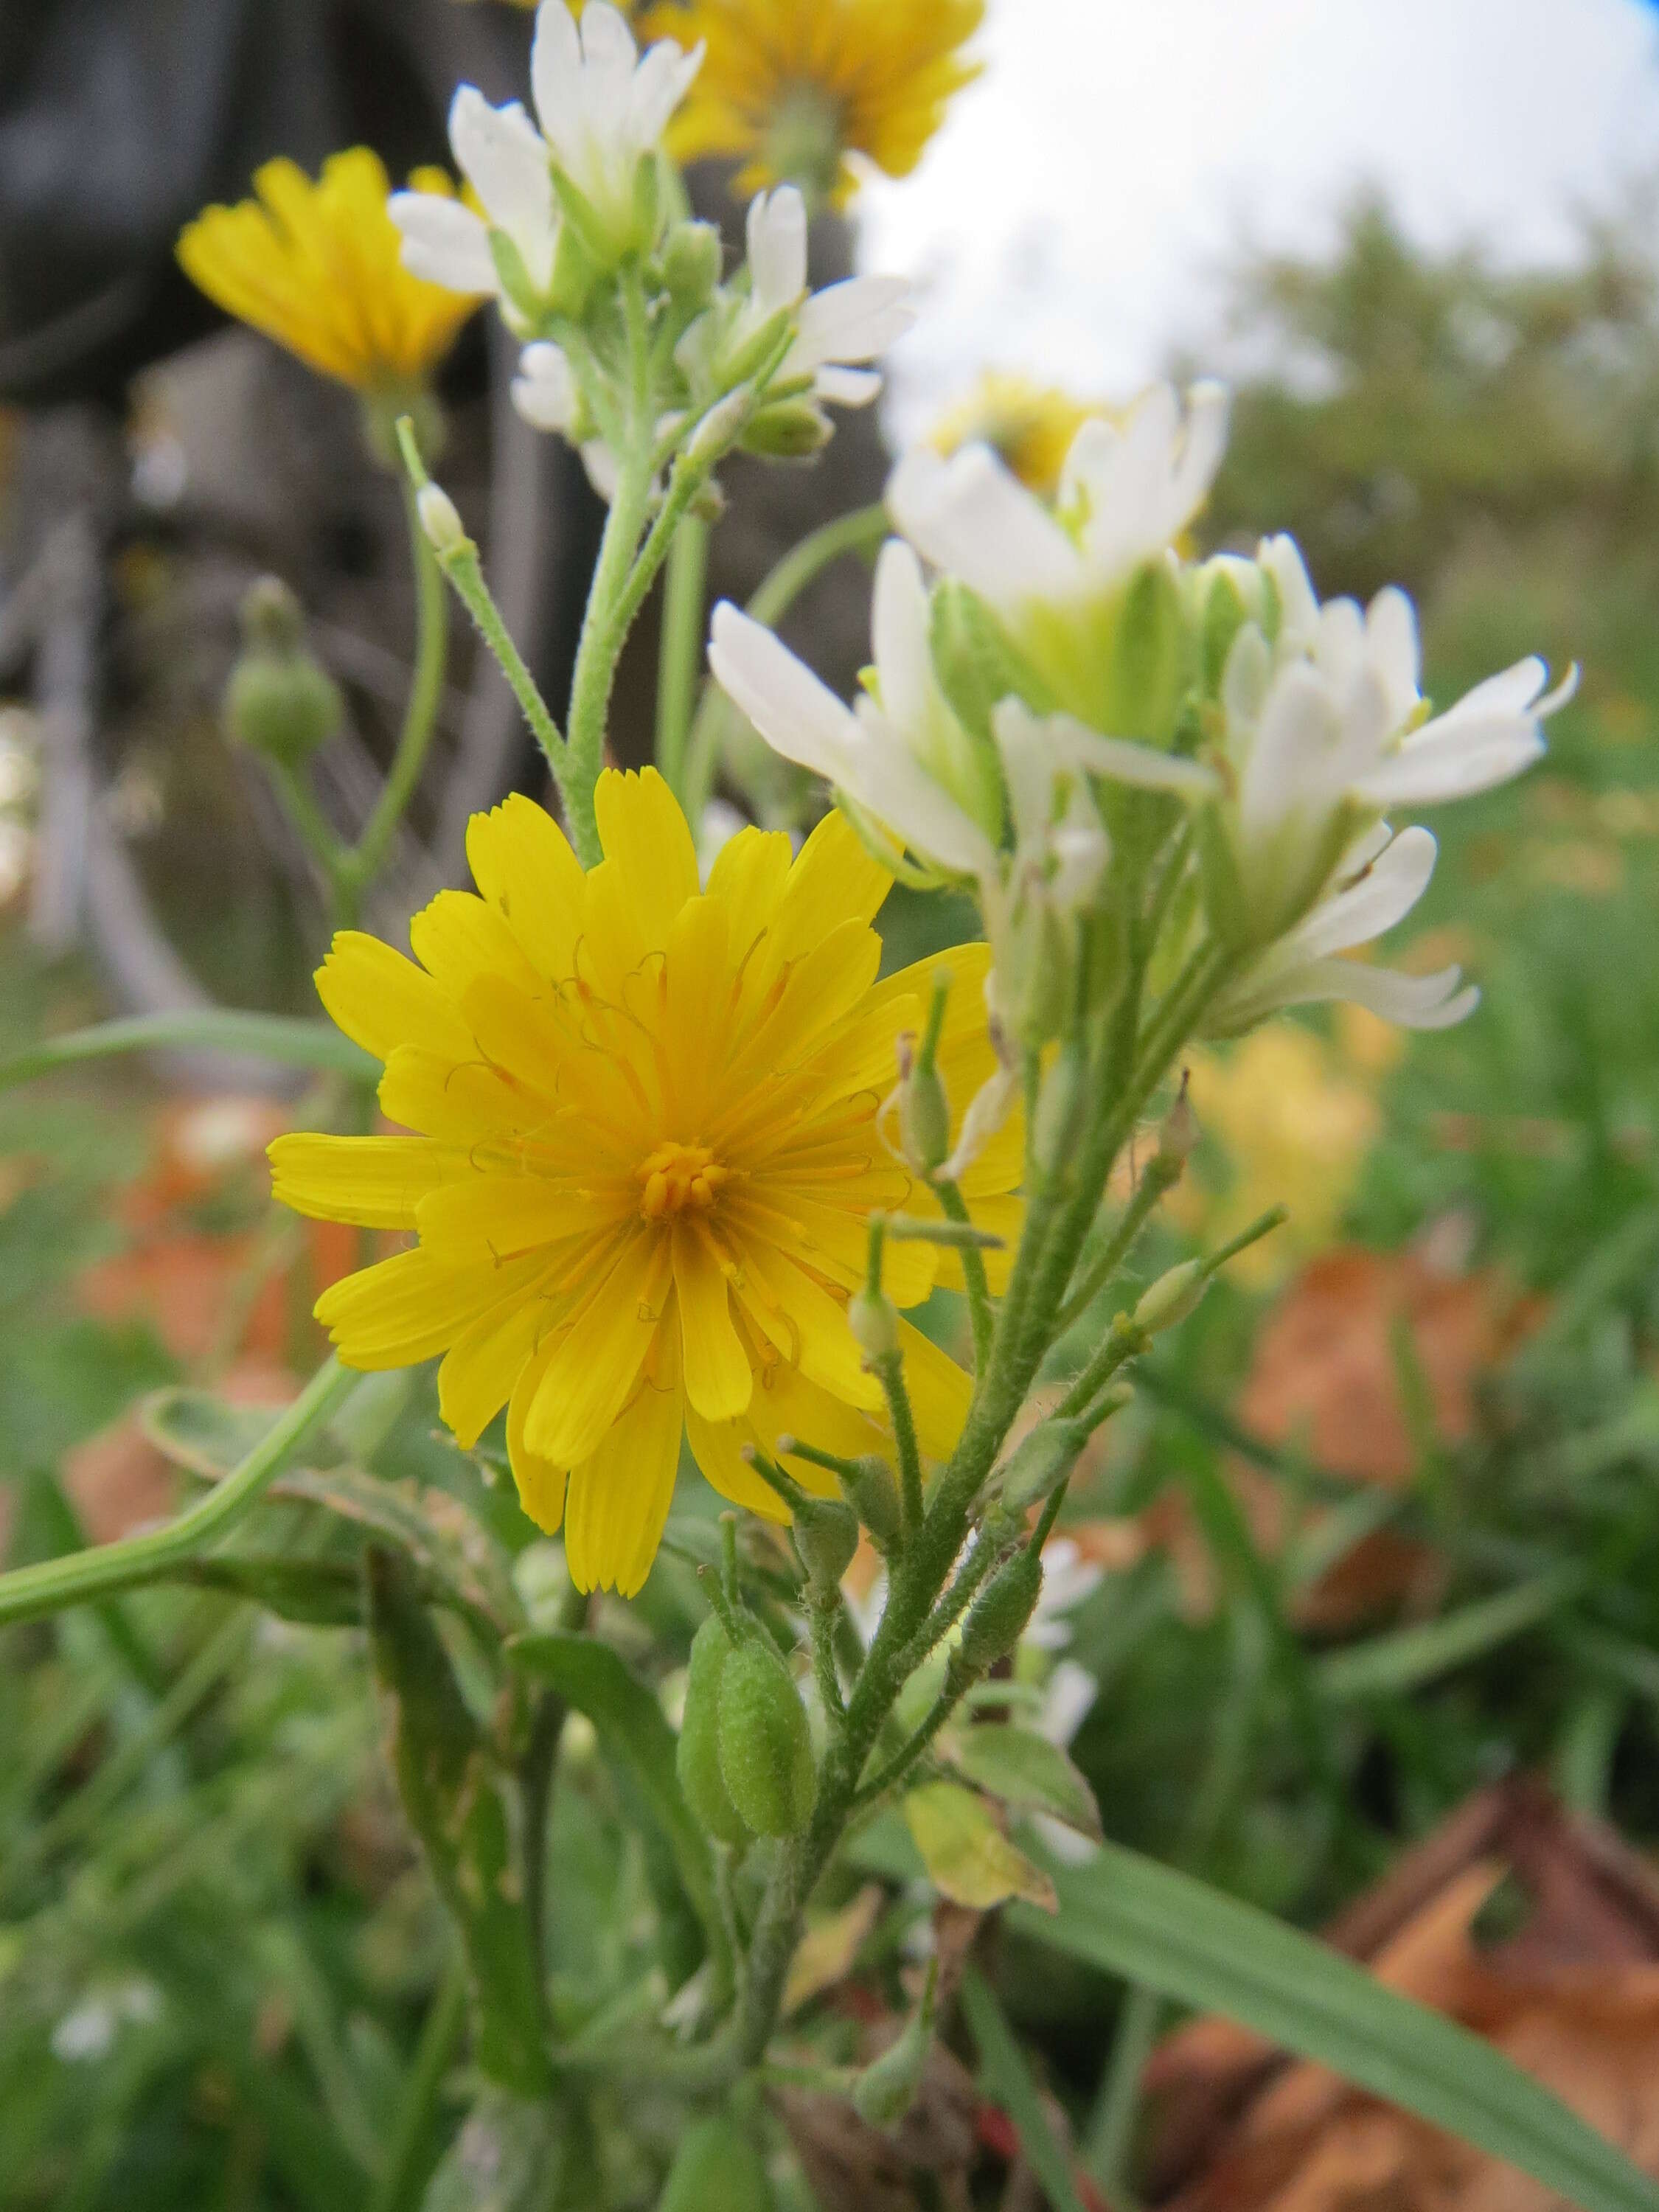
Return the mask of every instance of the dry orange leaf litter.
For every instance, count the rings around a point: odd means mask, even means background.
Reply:
[[[1659,1879],[1607,1828],[1565,1813],[1538,1784],[1517,1779],[1474,1797],[1326,1932],[1333,1947],[1367,1963],[1383,1984],[1445,2013],[1491,2040],[1649,2172],[1659,2178]],[[1571,2212],[1565,2199],[1481,2154],[1221,2020],[1203,2019],[1177,2032],[1153,2056],[1144,2079],[1157,2116],[1149,2152],[1149,2191],[1165,2212]],[[1480,1940],[1480,1916],[1502,1887],[1517,1893],[1525,1913],[1516,1932],[1488,1945]]]

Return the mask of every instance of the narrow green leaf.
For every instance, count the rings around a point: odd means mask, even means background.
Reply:
[[[1068,2160],[1055,2136],[1026,2061],[991,1987],[971,1964],[964,1972],[959,1990],[962,2007],[980,2057],[980,2086],[1015,2125],[1024,2156],[1054,2212],[1083,2212]]]
[[[1010,1725],[980,1724],[962,1730],[947,1754],[952,1765],[973,1783],[1013,1808],[1045,1813],[1097,1840],[1101,1837],[1099,1813],[1092,1789],[1063,1749],[1032,1730]]]
[[[1053,1917],[1016,1905],[1009,1917],[1023,1935],[1198,2008],[1214,2010],[1510,2163],[1588,2212],[1659,2212],[1659,2188],[1554,2097],[1478,2036],[1383,1986],[1357,1965],[1311,1938],[1188,1876],[1115,1845],[1105,1845],[1085,1866],[1053,1868],[1060,1911]]]
[[[1382,1635],[1327,1656],[1317,1662],[1316,1674],[1320,1690],[1328,1698],[1340,1699],[1408,1692],[1489,1652],[1543,1620],[1582,1593],[1589,1577],[1582,1569],[1571,1569],[1526,1582],[1490,1598],[1471,1603],[1438,1619]]]
[[[514,1665],[548,1683],[592,1722],[607,1753],[621,1761],[665,1835],[687,1893],[706,1925],[715,1922],[716,1910],[708,1843],[684,1802],[675,1770],[677,1740],[654,1695],[611,1647],[591,1637],[565,1632],[516,1638],[506,1648]]]
[[[367,1084],[376,1080],[377,1063],[331,1024],[319,1020],[216,1009],[115,1020],[59,1036],[0,1061],[0,1091],[20,1085],[80,1062],[108,1056],[150,1050],[199,1050],[265,1059],[279,1064],[341,1074]]]
[[[138,1412],[139,1426],[146,1439],[171,1462],[209,1480],[218,1480],[254,1450],[281,1415],[282,1407],[230,1404],[210,1390],[176,1386],[155,1392],[142,1401]]]

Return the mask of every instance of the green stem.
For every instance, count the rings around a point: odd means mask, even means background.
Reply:
[[[811,1653],[815,1678],[827,1717],[832,1724],[845,1720],[845,1707],[835,1651],[835,1625],[840,1601],[837,1591],[834,1606],[824,1606],[812,1600],[808,1607]]]
[[[40,1618],[57,1610],[137,1585],[197,1553],[240,1520],[313,1431],[325,1420],[358,1379],[331,1356],[257,1446],[200,1503],[164,1528],[0,1575],[0,1626]]]
[[[921,1527],[924,1512],[922,1475],[920,1449],[911,1405],[904,1377],[902,1355],[896,1353],[875,1364],[875,1370],[885,1393],[895,1436],[901,1474],[901,1503],[905,1534],[912,1534]]]
[[[452,1957],[427,2013],[397,2115],[386,2163],[369,2201],[369,2212],[411,2212],[421,2200],[428,2134],[445,2075],[456,2051],[465,2021],[468,1986],[465,1960],[458,1954]]]
[[[910,1773],[960,1705],[974,1679],[965,1673],[953,1681],[947,1668],[947,1680],[925,1717],[905,1744],[877,1774],[855,1791],[852,1809],[861,1810],[884,1796]]]
[[[845,554],[875,551],[890,527],[884,504],[877,502],[825,523],[797,544],[775,566],[747,603],[746,611],[754,620],[775,629],[803,591],[826,568]],[[699,819],[712,790],[727,716],[733,711],[716,685],[706,684],[688,739],[684,780],[687,813],[693,821]]]
[[[356,899],[377,878],[397,829],[419,783],[435,729],[443,692],[447,644],[447,607],[442,570],[420,521],[413,484],[405,472],[401,481],[416,586],[416,644],[415,665],[397,749],[385,784],[355,849],[345,859],[348,877]]]
[[[701,661],[709,532],[708,525],[695,517],[685,518],[670,552],[664,601],[657,708],[656,763],[677,796],[685,804],[686,757]]]
[[[337,926],[349,927],[355,917],[355,902],[348,883],[349,854],[319,805],[304,766],[273,760],[268,763],[270,774],[288,819],[325,878],[332,921]]]
[[[1134,1247],[1148,1218],[1162,1197],[1180,1179],[1182,1164],[1160,1152],[1148,1164],[1103,1254],[1062,1307],[1056,1321],[1056,1334],[1063,1334],[1092,1304],[1097,1297],[1112,1281]]]
[[[964,1246],[959,1250],[966,1287],[976,1377],[984,1374],[989,1364],[994,1325],[987,1274],[982,1252],[974,1246]],[[969,1212],[958,1184],[941,1180],[933,1185],[947,1219],[962,1226],[971,1226]]]

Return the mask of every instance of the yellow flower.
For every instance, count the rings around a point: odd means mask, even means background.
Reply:
[[[359,146],[329,158],[315,184],[290,160],[272,160],[254,173],[258,199],[206,209],[180,234],[177,258],[194,283],[216,303],[318,369],[360,392],[402,394],[426,382],[478,301],[415,276],[400,264],[401,240],[386,211],[390,183],[374,151]],[[410,190],[453,198],[456,188],[442,169],[424,167],[410,175]]]
[[[1040,498],[1053,498],[1059,489],[1063,466],[1077,432],[1091,417],[1108,415],[1106,408],[1089,405],[1061,389],[1043,386],[1022,375],[992,370],[984,373],[972,390],[935,423],[929,442],[947,458],[966,444],[988,444],[1018,481]]]
[[[442,1416],[469,1448],[505,1405],[510,1461],[526,1510],[547,1531],[563,1526],[573,1579],[632,1594],[648,1571],[669,1507],[684,1425],[702,1474],[728,1499],[776,1518],[783,1510],[740,1455],[786,1432],[842,1455],[882,1448],[883,1400],[846,1323],[847,1294],[860,1283],[872,1208],[933,1206],[879,1141],[876,1115],[893,1079],[896,1036],[922,1018],[933,962],[876,983],[881,943],[871,924],[890,882],[839,815],[824,820],[796,858],[786,836],[745,829],[721,851],[702,893],[686,819],[659,775],[605,773],[595,797],[605,860],[586,875],[550,817],[521,797],[471,823],[467,852],[480,894],[444,891],[410,926],[418,967],[369,936],[343,932],[317,979],[325,1006],[343,1030],[386,1063],[380,1103],[411,1136],[287,1135],[271,1147],[276,1195],[314,1217],[416,1232],[418,1243],[329,1289],[316,1308],[347,1364],[392,1368],[438,1355]],[[983,946],[955,950],[943,1064],[953,1097],[965,1103],[992,1067],[982,1000]],[[907,1367],[924,1453],[936,1460],[953,1446],[970,1394],[963,1371],[905,1323]],[[1017,1225],[1022,1135],[1011,1127],[981,1156],[964,1183],[981,1224],[1005,1233]],[[907,1306],[952,1275],[953,1255],[908,1243],[890,1247],[887,1288]],[[791,1469],[810,1488],[831,1486],[801,1462]]]
[[[981,26],[984,0],[686,0],[686,4],[659,7],[647,27],[653,34],[672,34],[684,47],[706,42],[704,64],[668,137],[669,149],[683,161],[711,155],[744,158],[734,187],[742,193],[793,181],[842,206],[850,198],[858,179],[847,156],[858,155],[891,177],[908,175],[941,123],[948,100],[979,73],[979,65],[962,59],[960,49]]]

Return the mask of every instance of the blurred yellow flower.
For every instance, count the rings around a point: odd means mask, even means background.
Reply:
[[[741,1455],[746,1443],[775,1451],[781,1432],[853,1456],[883,1446],[885,1403],[846,1322],[848,1295],[862,1283],[870,1211],[922,1199],[875,1130],[899,1032],[919,1026],[935,961],[876,983],[881,943],[871,924],[891,882],[841,815],[828,817],[795,856],[786,836],[748,828],[723,847],[702,891],[690,827],[664,781],[653,769],[600,776],[595,798],[605,860],[585,874],[551,817],[523,797],[471,821],[467,850],[482,896],[444,891],[410,927],[419,967],[369,936],[342,932],[318,978],[323,1002],[344,1031],[386,1064],[380,1103],[411,1136],[285,1135],[271,1147],[276,1196],[313,1217],[415,1232],[417,1244],[334,1285],[316,1308],[347,1364],[373,1370],[443,1357],[438,1379],[441,1414],[468,1448],[504,1406],[511,1465],[526,1510],[549,1532],[562,1525],[576,1585],[637,1590],[653,1560],[672,1493],[684,1427],[702,1474],[727,1498],[776,1519],[783,1509]],[[954,1097],[969,1099],[994,1065],[982,1007],[987,947],[954,949],[942,1060]],[[905,1323],[906,1367],[923,1451],[936,1459],[953,1447],[972,1392],[969,1376]],[[1024,1135],[1012,1122],[963,1178],[981,1224],[1017,1235]],[[954,1256],[908,1243],[891,1247],[886,1287],[902,1306],[922,1300]],[[827,1478],[798,1461],[790,1469],[811,1489]]]
[[[685,48],[705,42],[705,63],[668,137],[669,149],[683,161],[711,155],[743,158],[734,188],[743,193],[789,181],[836,206],[844,206],[856,187],[858,156],[893,178],[910,174],[941,122],[949,100],[979,73],[980,64],[963,59],[959,50],[981,26],[982,0],[673,0],[654,9],[647,27],[651,35],[672,35]]]
[[[478,301],[411,275],[400,264],[401,240],[386,211],[391,186],[383,164],[373,149],[358,146],[329,158],[314,184],[292,161],[282,157],[265,163],[254,174],[257,199],[209,207],[184,229],[177,258],[194,283],[226,311],[264,333],[319,371],[362,392],[403,395],[426,383]],[[453,199],[456,187],[442,169],[424,167],[411,174],[410,190]]]
[[[1060,388],[1046,386],[1020,374],[991,370],[983,373],[971,391],[936,421],[929,437],[932,446],[947,457],[972,442],[988,445],[1018,480],[1039,497],[1052,498],[1058,491],[1065,461],[1078,431],[1090,417],[1109,414],[1104,407],[1088,404]]]
[[[1341,1056],[1310,1030],[1279,1023],[1258,1029],[1230,1051],[1194,1054],[1190,1069],[1191,1097],[1203,1132],[1219,1141],[1231,1172],[1223,1189],[1206,1188],[1201,1172],[1190,1173],[1173,1194],[1172,1207],[1183,1226],[1209,1243],[1222,1242],[1280,1200],[1290,1207],[1287,1224],[1230,1263],[1230,1274],[1260,1287],[1331,1243],[1382,1121],[1372,1091],[1347,1072]]]

